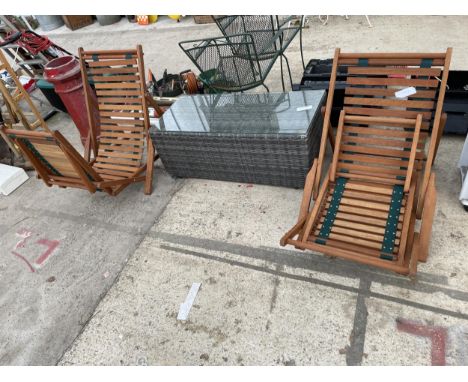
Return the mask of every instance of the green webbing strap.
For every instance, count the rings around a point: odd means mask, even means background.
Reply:
[[[28,147],[28,149],[35,155],[33,156],[37,157],[54,175],[61,176],[63,175],[51,165],[39,152],[29,140],[25,138],[20,138],[18,139]]]
[[[368,59],[360,58],[358,60],[358,66],[364,67],[368,66]]]
[[[346,185],[347,179],[340,176],[336,181],[334,190],[328,211],[323,223],[317,239],[315,241],[319,244],[325,244],[328,237],[331,231],[341,200]]]
[[[432,66],[433,60],[431,59],[423,59],[422,58],[420,67],[423,68],[431,68]]]
[[[401,206],[403,198],[403,185],[395,185],[393,189],[387,221],[382,245],[380,258],[387,260],[394,260],[393,253],[394,245],[397,231],[400,213]]]
[[[128,60],[132,59],[132,54],[130,53],[126,53],[125,56],[126,59]],[[130,64],[125,67],[134,67],[132,66],[134,65]]]

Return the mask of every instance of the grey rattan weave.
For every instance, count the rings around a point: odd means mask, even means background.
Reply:
[[[325,92],[320,90],[284,93],[252,94],[224,94],[187,96],[180,99],[167,111],[151,131],[156,148],[167,171],[174,176],[212,179],[298,188],[303,187],[306,174],[318,152],[322,124],[320,109],[324,101]]]

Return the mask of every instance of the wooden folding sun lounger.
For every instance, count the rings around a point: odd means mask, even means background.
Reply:
[[[308,249],[405,274],[415,274],[418,261],[423,261],[427,258],[436,198],[435,175],[432,169],[444,123],[442,108],[451,54],[451,48],[442,54],[414,54],[410,53],[394,54],[344,54],[336,49],[325,115],[319,157],[315,160],[307,178],[297,224],[282,237],[280,245],[292,245],[299,249]],[[330,134],[330,116],[337,70],[340,65],[340,72],[346,71],[345,99],[336,136],[332,163],[321,184],[327,140]],[[416,219],[422,219],[419,232],[415,231]],[[310,208],[311,200],[315,200],[315,204]],[[402,90],[405,94],[395,93]]]
[[[87,105],[91,129],[84,159],[58,131],[32,132],[5,129],[4,132],[13,140],[32,163],[41,179],[49,186],[73,187],[86,189],[91,192],[104,191],[112,195],[116,195],[131,183],[145,181],[144,194],[151,194],[154,161],[159,157],[155,152],[153,144],[148,132],[149,124],[148,103],[152,102],[146,91],[142,48],[138,46],[136,50],[104,51],[87,51],[79,50]],[[90,95],[89,81],[93,82],[96,91],[99,116],[97,122],[91,112],[96,99]],[[90,162],[90,151],[94,152],[95,158]],[[146,146],[146,161],[143,159]],[[161,111],[153,104],[156,109],[157,114]]]

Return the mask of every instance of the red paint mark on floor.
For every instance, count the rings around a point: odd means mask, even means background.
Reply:
[[[41,239],[36,242],[36,243],[48,247],[46,251],[42,254],[35,260],[35,264],[42,266],[42,265],[48,258],[59,244],[59,241],[55,240]]]
[[[58,240],[51,240],[43,238],[33,242],[29,239],[33,233],[25,229],[22,229],[15,234],[22,238],[15,246],[13,249],[12,254],[25,262],[31,272],[36,272],[36,270],[41,268],[47,260],[53,253],[60,243]],[[47,247],[45,251],[43,249],[36,251],[35,246],[40,248]]]
[[[428,337],[431,341],[431,362],[433,366],[445,366],[446,362],[446,346],[447,330],[442,327],[428,325],[404,319],[397,319],[397,330],[422,337]]]
[[[12,254],[24,261],[26,265],[27,265],[31,272],[35,273],[35,269],[34,268],[26,258],[20,254],[14,251],[12,251]]]
[[[16,234],[17,236],[22,238],[15,246],[15,250],[19,248],[24,248],[27,240],[32,234],[34,232],[24,229],[20,229]]]

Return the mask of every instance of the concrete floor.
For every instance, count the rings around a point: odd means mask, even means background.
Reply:
[[[457,199],[460,183],[456,165],[463,143],[463,137],[443,137],[436,165],[438,201],[428,264],[421,264],[415,280],[308,252],[300,252],[279,247],[280,236],[295,223],[301,196],[300,190],[193,179],[173,180],[157,163],[153,196],[144,196],[141,185],[133,185],[116,198],[69,189],[48,189],[34,177],[9,197],[0,197],[0,322],[0,364],[209,365],[428,365],[443,362],[454,365],[468,365],[468,274],[465,257],[468,240],[468,218]],[[349,21],[333,16],[325,27],[314,17],[304,35],[305,57],[330,57],[336,45],[348,50],[407,51],[437,51],[454,46],[453,68],[468,68],[468,51],[464,37],[468,31],[467,17],[371,17],[374,28],[368,28],[364,17],[353,16]],[[147,66],[159,75],[166,67],[175,72],[192,66],[176,44],[180,40],[214,35],[217,29],[210,25],[195,25],[187,19],[178,24],[161,23],[146,28],[122,23],[102,30],[94,25],[73,33],[62,30],[48,34],[55,42],[74,52],[80,45],[88,49],[130,47],[142,42]],[[203,283],[186,323],[175,319],[193,281]],[[72,123],[63,113],[49,122],[79,145]],[[288,51],[295,81],[300,80],[301,66],[297,40]],[[32,270],[14,251],[32,263],[46,251],[51,255],[43,265]],[[279,69],[275,67],[267,82],[272,90],[280,90]]]

